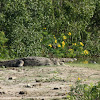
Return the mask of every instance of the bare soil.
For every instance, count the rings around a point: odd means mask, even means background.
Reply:
[[[80,78],[84,81],[83,82],[87,84],[91,83],[95,83],[99,81],[100,81],[100,70],[96,70],[88,68],[77,67],[73,66],[66,65],[64,66],[50,66],[42,67],[44,66],[38,67],[29,67],[15,68],[11,67],[7,68],[0,68],[0,100],[63,100],[67,95],[70,90],[71,85],[74,85],[77,79]]]

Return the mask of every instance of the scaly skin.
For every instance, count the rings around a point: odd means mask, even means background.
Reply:
[[[53,65],[64,65],[64,62],[70,62],[68,61],[72,62],[76,59],[68,58],[59,58],[61,59],[57,58],[53,58],[39,57],[26,57],[22,58],[13,60],[5,61],[0,61],[0,66],[11,67],[15,67],[28,66],[40,66]]]

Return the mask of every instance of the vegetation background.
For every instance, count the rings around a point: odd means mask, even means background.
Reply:
[[[100,56],[100,13],[100,1],[98,0],[0,0],[0,58],[14,58],[19,57],[36,56],[57,57],[75,57],[94,56]]]

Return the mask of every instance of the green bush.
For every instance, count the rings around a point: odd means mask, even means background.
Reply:
[[[67,51],[72,43],[77,43],[81,42],[85,44],[84,48],[89,50],[91,51],[89,46],[87,47],[87,46],[90,41],[86,44],[86,41],[90,39],[90,32],[86,31],[86,29],[90,22],[92,17],[93,17],[95,9],[96,9],[96,3],[98,0],[97,1],[93,0],[67,0],[22,0],[1,0],[0,3],[0,30],[4,31],[7,38],[9,39],[7,45],[9,49],[10,53],[9,56],[15,58],[15,57],[34,56],[49,56],[47,52],[51,49],[44,45],[48,45],[44,43],[46,42],[41,42],[42,37],[43,38],[47,38],[48,39],[49,35],[55,35],[60,44],[62,40],[62,38],[61,36],[66,34],[69,32],[71,32],[70,43],[65,45],[69,45]],[[58,51],[57,50],[53,52],[54,56],[63,57],[64,53],[61,54],[60,51],[61,53],[60,47]],[[76,54],[68,51],[68,55],[66,56],[72,57],[80,55],[78,50]],[[48,33],[47,35],[43,32],[47,32]],[[67,52],[63,50],[62,52]],[[46,29],[46,30],[44,29],[45,27]],[[51,41],[53,39],[52,37]],[[49,39],[48,43],[50,41]],[[76,48],[74,47],[73,47],[74,49]]]
[[[39,20],[35,19],[36,17],[34,14],[38,12],[33,10],[37,9],[34,7],[38,7],[37,2],[34,1],[34,2],[29,1],[25,0],[16,0],[12,1],[10,0],[8,1],[2,1],[2,3],[0,3],[4,6],[1,6],[2,10],[2,12],[4,15],[4,17],[5,21],[2,21],[3,25],[2,24],[1,29],[5,31],[7,33],[6,36],[9,40],[8,42],[8,46],[10,51],[10,56],[14,58],[16,57],[33,56],[31,55],[38,56],[39,56],[41,51],[40,49],[41,47],[40,43],[41,35],[42,34],[40,30],[41,26],[39,22]]]
[[[8,57],[8,52],[7,48],[6,43],[8,40],[5,36],[5,33],[2,31],[0,31],[0,58]]]
[[[79,78],[78,82],[77,80],[75,86],[72,86],[70,91],[68,95],[67,94],[67,99],[70,100],[99,100],[100,98],[100,82],[99,82],[95,85],[91,83],[90,85],[84,84],[82,84],[80,78]]]
[[[87,44],[86,47],[90,52],[91,56],[100,56],[100,23],[99,25],[100,19],[100,13],[99,15],[100,9],[100,1],[97,0],[96,6],[93,17],[91,19],[89,24],[87,28],[87,31],[90,32],[89,37],[86,44]]]
[[[46,32],[44,32],[44,36],[41,43],[44,44],[42,50],[44,51],[43,54],[45,57],[47,53],[48,57],[80,57],[89,55],[89,51],[88,50],[84,50],[84,44],[82,42],[72,43],[71,38],[71,33],[69,32],[65,34],[64,33],[62,34],[58,37],[57,37],[54,35],[49,34]],[[49,35],[48,36],[48,37],[45,36]],[[45,49],[47,48],[47,50]],[[46,50],[46,53],[45,51]]]

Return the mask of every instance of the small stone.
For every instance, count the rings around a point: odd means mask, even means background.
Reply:
[[[62,87],[59,88],[62,89]]]
[[[25,91],[21,91],[20,90],[19,94],[23,95],[28,93]]]
[[[36,82],[41,82],[41,80],[35,79]]]
[[[40,86],[41,86],[41,84],[41,83],[37,85]]]
[[[12,77],[7,78],[10,80],[12,80]]]
[[[41,86],[41,82],[40,84],[33,84],[34,88],[36,86]]]
[[[56,87],[54,88],[53,89],[53,90],[57,90],[60,89]]]
[[[11,80],[15,80],[17,78],[15,77],[10,77],[7,79]]]
[[[28,84],[24,87],[31,88],[33,87],[29,84]]]
[[[5,94],[5,92],[0,92],[1,95]]]

